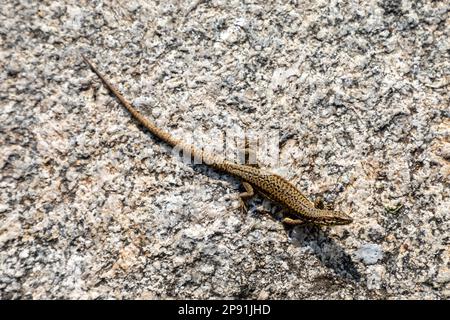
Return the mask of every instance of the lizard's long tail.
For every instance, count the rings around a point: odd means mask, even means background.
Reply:
[[[102,81],[105,85],[132,115],[136,119],[144,126],[153,134],[168,144],[173,147],[177,146],[185,150],[184,144],[179,140],[175,138],[167,132],[159,128],[153,123],[146,118],[129,103],[122,95],[98,70],[82,53],[81,55],[84,60],[97,75]],[[190,150],[195,152],[197,150]]]
[[[150,131],[154,135],[171,146],[188,153],[191,158],[202,161],[214,167],[220,168],[220,165],[224,163],[223,159],[219,157],[203,151],[202,149],[197,149],[192,145],[184,143],[183,141],[176,138],[166,131],[159,128],[145,117],[128,102],[122,95],[99,71],[82,53],[81,55],[83,59],[102,81],[105,85],[122,104],[132,115],[133,117]]]
[[[204,162],[214,167],[219,167],[223,163],[223,159],[206,152],[201,149],[197,149],[192,145],[185,144],[182,140],[177,139],[167,132],[159,128],[145,117],[128,102],[117,89],[113,86],[83,54],[81,54],[83,59],[102,81],[105,85],[122,104],[132,115],[137,120],[144,126],[154,135],[171,146],[188,153],[193,158]]]

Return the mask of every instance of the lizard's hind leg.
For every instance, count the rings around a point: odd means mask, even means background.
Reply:
[[[255,193],[253,188],[252,185],[246,182],[242,182],[242,184],[245,190],[246,191],[239,194],[240,198],[241,207],[244,213],[246,213],[248,209],[245,201],[254,196]]]
[[[317,196],[314,202],[314,208],[323,210],[324,209],[329,210],[333,210],[334,208],[333,204],[325,204],[322,197],[321,196]]]

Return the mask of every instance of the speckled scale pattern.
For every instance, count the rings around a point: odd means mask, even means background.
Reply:
[[[282,204],[292,211],[293,215],[297,214],[302,219],[307,221],[311,219],[315,220],[326,214],[330,214],[330,210],[322,210],[314,208],[313,203],[309,200],[292,184],[283,178],[275,174],[250,166],[228,162],[214,164],[214,167],[227,172],[242,179],[258,189],[263,190],[271,200],[275,201]]]

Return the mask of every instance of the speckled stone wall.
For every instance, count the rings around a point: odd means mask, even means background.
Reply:
[[[82,1],[5,1],[1,4],[0,48],[0,299],[79,298],[153,298],[398,299],[450,299],[450,210],[450,96],[450,22],[448,1],[217,1]],[[238,205],[239,180],[203,166],[188,165],[173,157],[170,150],[138,125],[107,91],[80,58],[79,52],[86,53],[137,108],[163,128],[182,138],[196,130],[223,132],[237,127],[254,132],[279,132],[282,142],[280,151],[288,160],[273,169],[314,199],[319,194],[355,219],[349,226],[284,228],[278,220],[278,208],[257,196],[244,214]]]

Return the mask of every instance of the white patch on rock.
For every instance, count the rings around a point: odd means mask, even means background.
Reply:
[[[356,255],[357,258],[363,261],[364,264],[369,265],[375,264],[380,260],[383,258],[383,251],[381,246],[376,244],[364,244],[357,250]]]

